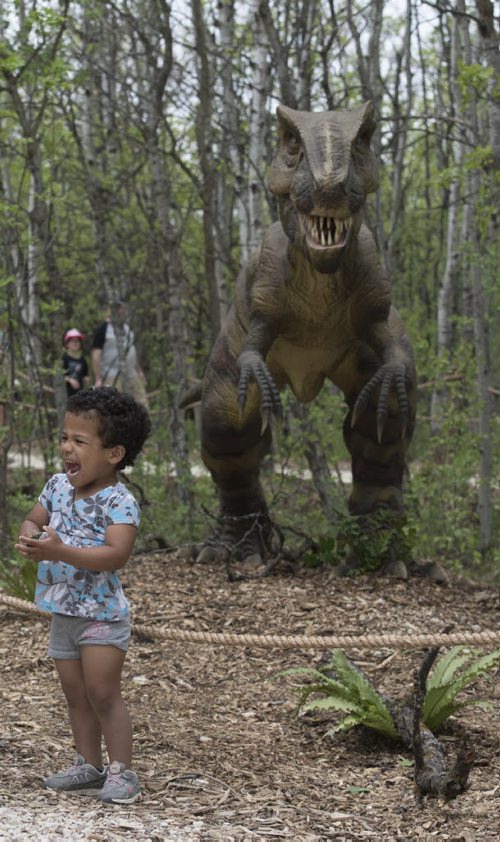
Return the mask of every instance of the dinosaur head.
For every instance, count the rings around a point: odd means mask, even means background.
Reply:
[[[314,268],[323,273],[332,273],[340,268],[350,242],[355,238],[361,224],[363,207],[368,193],[372,192],[378,187],[378,170],[375,157],[370,147],[370,141],[376,126],[371,102],[353,111],[304,112],[281,106],[277,108],[279,134],[278,147],[267,176],[269,189],[278,197],[282,225],[288,237],[307,257]]]

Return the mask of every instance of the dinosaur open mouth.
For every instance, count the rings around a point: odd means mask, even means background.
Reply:
[[[313,246],[326,248],[341,247],[345,245],[352,222],[351,218],[340,220],[333,217],[325,216],[301,214],[301,219],[305,229],[306,235],[308,240]]]

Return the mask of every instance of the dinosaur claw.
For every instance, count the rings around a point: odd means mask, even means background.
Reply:
[[[387,419],[387,411],[379,406],[377,413],[377,435],[378,443],[381,444],[384,431]]]

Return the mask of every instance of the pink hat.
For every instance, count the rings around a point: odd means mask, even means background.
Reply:
[[[71,339],[76,339],[83,340],[86,336],[76,329],[69,329],[64,336],[64,343]]]

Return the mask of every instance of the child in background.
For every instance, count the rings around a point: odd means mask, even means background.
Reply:
[[[67,395],[69,397],[75,394],[88,384],[89,380],[89,370],[87,362],[82,352],[82,341],[85,337],[81,332],[73,328],[67,331],[64,337],[65,352],[63,353],[62,362],[66,385]]]
[[[140,518],[138,503],[116,476],[119,470],[133,463],[151,430],[147,410],[129,395],[110,387],[81,390],[68,400],[60,448],[65,473],[56,474],[47,482],[37,502],[22,524],[17,548],[22,555],[39,563],[35,600],[39,607],[52,613],[49,655],[53,658],[66,699],[77,756],[73,767],[44,779],[45,788],[71,793],[96,792],[98,799],[105,804],[129,804],[141,798],[137,774],[130,769],[132,757],[132,727],[130,715],[121,694],[121,674],[130,636],[129,606],[116,572],[126,564],[132,551]],[[105,742],[110,766],[105,768],[102,756],[102,736]]]

